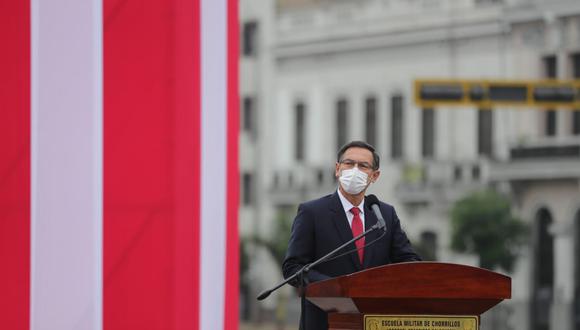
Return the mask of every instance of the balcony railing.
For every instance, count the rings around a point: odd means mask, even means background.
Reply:
[[[490,168],[490,180],[495,182],[508,181],[530,181],[560,179],[580,179],[580,139],[576,138],[563,139],[559,138],[543,138],[543,139],[515,145],[510,149],[510,158],[508,161],[495,163]]]
[[[427,204],[434,203],[445,204],[454,201],[470,191],[480,189],[487,184],[487,181],[489,164],[487,160],[469,162],[426,162],[421,164],[413,165],[409,164],[404,166],[402,172],[402,180],[395,186],[395,194],[402,203],[411,204]]]
[[[284,205],[293,205],[315,197],[319,197],[324,194],[333,191],[337,184],[334,175],[334,169],[328,167],[300,166],[289,170],[279,170],[275,171],[272,180],[270,191],[270,197],[275,204]]]

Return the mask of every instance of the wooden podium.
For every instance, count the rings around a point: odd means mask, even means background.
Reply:
[[[401,321],[383,321],[382,325],[370,316],[408,316],[412,319],[416,316],[427,317],[432,316],[443,317],[468,316],[476,318],[476,329],[478,328],[480,315],[503,300],[511,298],[511,278],[491,271],[469,266],[445,263],[429,262],[409,262],[378,267],[336,278],[314,283],[307,287],[306,298],[329,314],[329,329],[365,329],[365,315],[367,320],[367,330],[396,329],[468,329],[472,326],[436,327],[432,324],[451,325],[453,324],[417,319],[415,325],[425,325],[405,328]],[[371,327],[368,322],[374,322]],[[410,324],[409,320],[404,324]]]

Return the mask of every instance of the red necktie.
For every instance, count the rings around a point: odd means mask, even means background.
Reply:
[[[353,237],[355,237],[363,233],[363,227],[361,219],[359,215],[360,211],[357,207],[353,207],[350,211],[354,216],[352,222],[352,231]],[[356,241],[355,244],[358,250],[359,259],[362,265],[363,261],[364,251],[363,247],[365,243],[365,239],[363,236],[362,238]]]

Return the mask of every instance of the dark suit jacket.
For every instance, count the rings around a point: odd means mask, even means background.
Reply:
[[[288,278],[307,264],[313,262],[352,238],[353,235],[337,192],[322,198],[304,203],[299,206],[297,215],[294,221],[286,256],[282,267],[284,277]],[[392,263],[422,260],[419,256],[414,252],[406,235],[401,228],[400,222],[392,205],[380,202],[380,209],[387,226],[386,236],[364,249],[363,265],[361,265],[356,252],[344,256],[319,265],[308,272],[307,279],[309,283],[356,272],[365,269]],[[314,305],[307,301],[306,306],[306,330],[313,330],[328,329],[327,314]],[[377,218],[369,205],[365,201],[365,230],[377,223]],[[369,234],[364,240],[367,245],[382,233],[378,230]],[[353,243],[342,252],[357,248]]]

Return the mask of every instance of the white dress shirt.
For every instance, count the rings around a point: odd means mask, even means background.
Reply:
[[[340,190],[341,189],[337,189],[338,194],[345,213],[350,226],[352,229],[352,220],[353,222],[354,215],[350,210],[355,206],[351,204],[343,195]],[[362,222],[363,233],[365,230],[365,222],[364,201],[364,197],[362,201],[358,206],[355,207],[358,207],[360,211],[359,216]]]

